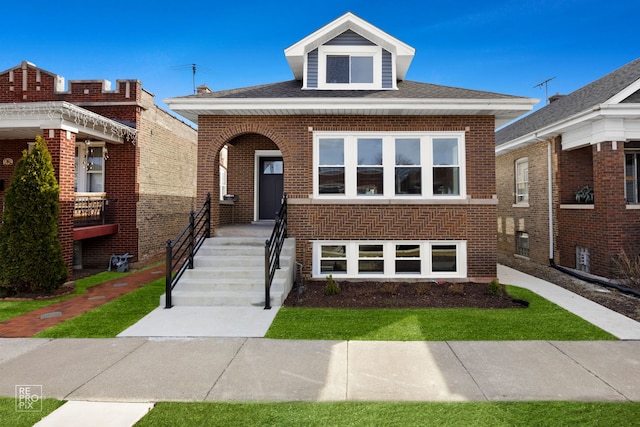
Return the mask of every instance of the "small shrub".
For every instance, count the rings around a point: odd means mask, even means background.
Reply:
[[[330,274],[327,278],[327,283],[325,289],[325,295],[335,295],[340,293],[340,289],[338,284],[333,278]]]
[[[417,283],[415,290],[417,295],[423,295],[429,293],[429,292],[431,288],[431,284],[427,282],[422,282],[418,284]]]
[[[622,285],[633,289],[640,290],[640,254],[633,256],[629,255],[624,249],[617,256],[612,259],[617,269],[617,275],[620,279]]]
[[[487,284],[487,292],[489,295],[496,296],[501,296],[505,294],[504,286],[494,279],[495,280],[493,280]]]
[[[460,295],[464,294],[465,290],[464,284],[462,283],[452,283],[448,288],[449,292],[455,295]]]

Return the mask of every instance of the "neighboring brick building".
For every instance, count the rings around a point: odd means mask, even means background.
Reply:
[[[487,281],[496,277],[496,219],[494,137],[495,129],[531,109],[535,101],[528,98],[406,81],[405,76],[414,55],[414,49],[348,12],[284,51],[296,80],[217,92],[201,87],[198,94],[165,100],[172,110],[198,123],[198,200],[202,201],[208,191],[216,195],[222,178],[222,189],[239,197],[233,206],[222,204],[211,207],[214,226],[232,221],[239,224],[273,219],[283,191],[288,195],[288,235],[296,239],[297,258],[307,277],[322,278],[332,273],[336,278],[421,280],[434,279]],[[219,167],[221,157],[227,159],[226,165]]]
[[[43,136],[51,153],[60,189],[60,216],[59,233],[67,266],[108,268],[111,254],[129,254],[133,256],[130,261],[142,264],[160,260],[166,240],[174,237],[186,223],[195,199],[197,140],[196,130],[155,105],[153,95],[142,88],[141,82],[136,80],[117,80],[114,90],[107,80],[85,80],[69,81],[66,90],[63,78],[25,61],[18,65],[0,73],[0,158],[4,159],[0,171],[0,196],[3,196],[11,180],[15,164],[37,135]],[[3,206],[0,198],[0,212]]]
[[[502,129],[496,133],[496,162],[498,186],[498,250],[545,264],[550,263],[610,278],[620,277],[613,259],[624,250],[633,257],[640,249],[640,118],[640,58],[587,85],[566,96],[553,96],[548,105]],[[576,200],[576,192],[587,187],[593,189],[593,200]]]

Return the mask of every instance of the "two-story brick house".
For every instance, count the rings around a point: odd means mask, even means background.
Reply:
[[[640,58],[567,95],[552,97],[548,105],[498,131],[496,135],[496,161],[499,205],[498,212],[498,249],[502,253],[544,264],[553,264],[609,278],[621,277],[614,260],[624,251],[634,258],[640,249],[640,183]],[[592,194],[594,199],[580,197],[583,193]]]
[[[222,175],[225,191],[238,197],[233,207],[224,204],[212,206],[213,226],[234,222],[239,224],[273,219],[283,191],[288,195],[288,235],[296,239],[297,262],[302,263],[305,276],[319,279],[331,274],[337,278],[388,280],[434,279],[487,281],[496,277],[496,221],[494,129],[530,110],[536,101],[528,98],[415,82],[404,79],[415,54],[414,49],[349,12],[286,49],[284,53],[295,79],[289,81],[215,92],[202,88],[198,94],[164,100],[172,110],[198,123],[198,198],[201,202],[208,191],[217,194]]]
[[[105,80],[70,80],[66,89],[64,78],[25,62],[0,73],[0,158],[4,161],[0,167],[0,213],[3,207],[2,197],[10,184],[15,164],[38,134],[44,138],[51,153],[60,189],[60,213],[59,234],[65,260],[71,273],[71,266],[108,268],[111,255],[131,254],[131,262],[142,264],[160,260],[166,240],[174,237],[184,225],[195,199],[195,165],[197,131],[154,104],[154,95],[143,89],[139,80],[118,80],[114,88]]]

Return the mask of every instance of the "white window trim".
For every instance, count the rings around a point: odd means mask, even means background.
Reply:
[[[443,131],[425,132],[335,132],[313,132],[313,198],[318,199],[372,200],[379,199],[383,200],[396,199],[416,200],[420,199],[443,200],[462,200],[467,199],[466,188],[466,159],[465,132],[447,132]],[[395,138],[419,138],[421,142],[420,163],[422,169],[423,191],[422,195],[395,195]],[[384,185],[383,194],[369,195],[357,195],[357,138],[381,138],[383,142],[383,160]],[[458,138],[459,195],[433,195],[433,149],[432,140],[442,138]],[[319,139],[344,139],[345,194],[320,194],[318,170],[320,166],[319,161]]]
[[[74,193],[86,195],[88,194],[101,195],[105,195],[106,191],[98,192],[94,191],[92,192],[86,191],[89,172],[88,171],[83,163],[83,159],[86,159],[87,153],[89,147],[100,147],[103,149],[102,178],[102,187],[105,188],[106,184],[106,161],[105,157],[107,148],[105,142],[101,141],[93,141],[89,144],[82,142],[76,142],[75,147],[78,147],[78,170],[74,171],[77,176],[77,184],[78,190]]]
[[[411,240],[407,241],[401,240],[396,241],[356,240],[318,240],[312,242],[312,277],[319,279],[325,278],[330,274],[336,278],[373,279],[450,279],[467,278],[467,242],[459,240],[441,240],[423,241]],[[384,257],[384,274],[358,274],[358,248],[359,244],[374,245],[379,244],[383,245]],[[421,274],[409,273],[395,274],[396,245],[420,245]],[[337,246],[342,245],[346,246],[347,273],[322,273],[320,268],[321,254],[321,248],[325,245]],[[451,245],[456,246],[456,264],[457,270],[453,272],[432,272],[432,246]]]
[[[514,206],[523,207],[529,207],[529,180],[528,176],[529,162],[528,157],[524,157],[516,160],[514,164],[514,171],[515,201]],[[522,200],[518,200],[520,195],[518,192],[518,184],[520,183],[518,180],[518,167],[526,163],[527,165],[527,170],[525,178],[526,186],[527,190],[526,197]]]
[[[324,45],[318,47],[318,89],[350,90],[353,89],[357,90],[368,89],[382,89],[382,48],[379,46],[342,46]],[[373,83],[326,83],[326,77],[327,55],[369,56],[373,57]]]

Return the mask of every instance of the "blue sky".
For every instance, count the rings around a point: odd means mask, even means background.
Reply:
[[[181,3],[117,1],[106,2],[32,0],[22,12],[12,7],[11,19],[5,19],[0,37],[0,70],[6,70],[27,60],[68,80],[105,79],[114,83],[118,79],[139,79],[145,89],[156,95],[156,103],[166,109],[163,98],[193,94],[192,64],[197,64],[196,85],[206,84],[214,91],[293,79],[282,50],[348,11],[353,13],[416,49],[416,55],[407,75],[409,80],[538,98],[544,106],[545,89],[533,87],[549,78],[548,93],[568,93],[637,58],[640,54],[640,34],[637,28],[640,4],[637,0],[604,1],[600,0],[491,0],[407,1],[351,0],[318,2],[246,0],[242,2],[192,1]]]

